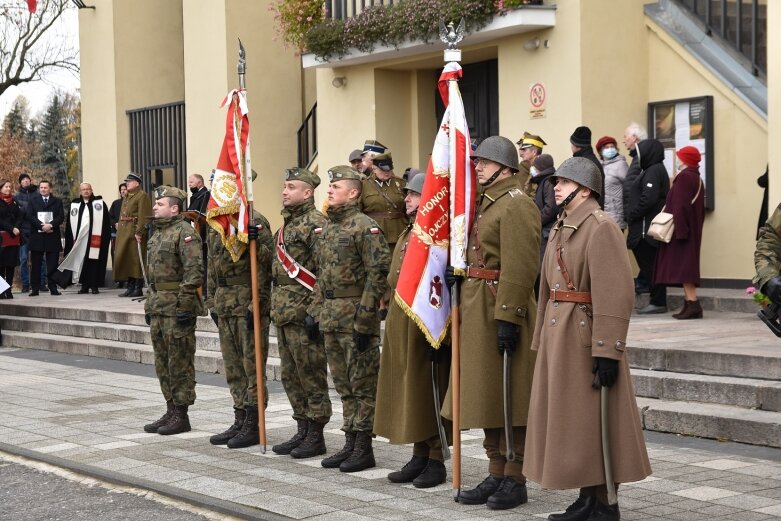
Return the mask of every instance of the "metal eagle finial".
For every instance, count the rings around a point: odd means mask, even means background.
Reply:
[[[246,53],[244,47],[239,37],[238,41],[239,43],[239,57],[237,65],[237,71],[239,78],[240,88],[244,89],[244,79],[246,71]]]
[[[444,22],[440,20],[440,31],[439,35],[442,42],[448,44],[448,49],[456,49],[459,42],[464,39],[465,29],[465,22],[463,18],[459,22],[458,28],[454,28],[453,22],[448,23],[446,27]]]

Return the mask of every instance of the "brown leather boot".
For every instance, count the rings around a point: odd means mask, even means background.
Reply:
[[[166,402],[167,406],[167,410],[159,419],[152,423],[148,424],[143,427],[144,431],[148,433],[157,433],[159,428],[166,424],[170,419],[174,411],[174,405],[172,400],[169,400]]]
[[[680,319],[680,318],[686,311],[689,306],[690,302],[691,301],[685,300],[683,306],[679,312],[672,315],[673,318]]]
[[[188,406],[186,405],[181,406],[175,405],[173,413],[169,421],[164,425],[157,429],[157,433],[161,435],[172,435],[190,431],[191,427],[189,422],[188,411]]]
[[[288,441],[272,446],[272,451],[277,454],[282,455],[286,455],[290,454],[292,450],[299,446],[304,440],[307,435],[309,424],[310,423],[306,420],[297,419],[297,432]]]
[[[224,445],[239,432],[245,420],[246,412],[242,409],[234,409],[234,415],[235,419],[233,424],[225,431],[210,437],[210,443],[214,445]]]
[[[688,305],[682,313],[675,317],[680,320],[699,319],[703,319],[703,311],[698,299],[693,301],[688,301],[687,303]]]
[[[372,447],[372,436],[370,432],[360,430],[357,434],[354,448],[349,457],[339,465],[340,472],[356,472],[377,466],[375,460]]]
[[[326,447],[323,432],[325,423],[309,422],[308,427],[308,431],[305,439],[295,448],[290,453],[291,457],[298,459],[308,458],[324,454],[326,453]]]
[[[356,432],[345,432],[345,444],[341,450],[329,457],[322,460],[321,465],[325,468],[339,468],[342,462],[348,459],[354,448],[357,434]]]

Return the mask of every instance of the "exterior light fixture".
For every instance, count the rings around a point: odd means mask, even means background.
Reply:
[[[343,76],[333,77],[332,83],[333,87],[338,88],[346,87],[347,81],[346,77]]]

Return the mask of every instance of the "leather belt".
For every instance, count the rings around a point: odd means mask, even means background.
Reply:
[[[466,274],[467,278],[475,278],[487,280],[491,280],[498,281],[500,277],[500,270],[495,270],[468,266],[466,269]]]
[[[551,289],[550,292],[550,300],[556,302],[590,303],[592,302],[591,296],[591,292],[566,291]]]
[[[149,287],[154,291],[168,291],[179,290],[182,281],[174,281],[172,282],[167,282],[151,283]]]
[[[234,276],[232,277],[217,277],[217,283],[219,287],[223,287],[243,285],[249,285],[249,276]]]
[[[405,214],[399,211],[387,211],[385,212],[369,212],[365,214],[373,219],[401,219],[405,217]]]
[[[323,291],[324,297],[327,299],[348,298],[351,297],[361,297],[363,294],[363,288],[353,287],[354,288],[331,289],[327,289]]]

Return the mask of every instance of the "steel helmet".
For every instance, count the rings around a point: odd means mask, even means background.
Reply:
[[[417,193],[422,194],[423,187],[425,179],[425,173],[421,172],[413,177],[402,189],[404,191],[412,191]]]
[[[584,157],[572,157],[563,162],[551,177],[551,179],[568,179],[573,181],[584,187],[589,188],[595,195],[597,200],[601,197],[602,185],[602,176],[600,171],[592,160]]]
[[[508,138],[501,136],[491,136],[482,141],[475,151],[471,155],[472,158],[481,158],[490,160],[509,168],[515,172],[519,172],[519,165],[518,154],[515,145]]]

